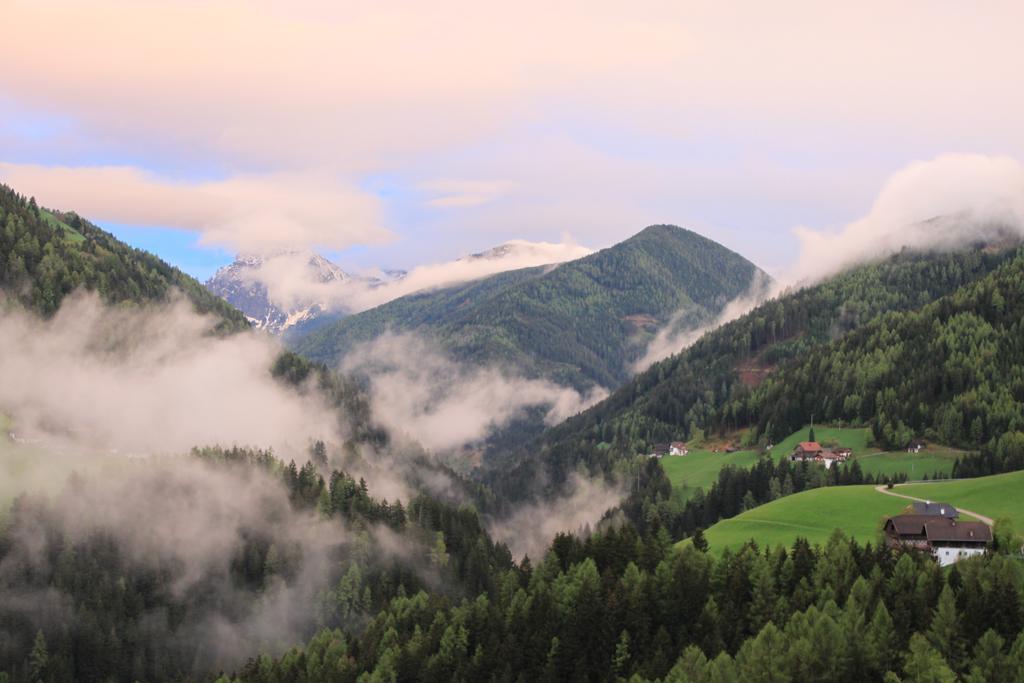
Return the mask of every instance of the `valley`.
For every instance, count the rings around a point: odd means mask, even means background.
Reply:
[[[452,627],[431,631],[436,620],[460,624],[481,655],[466,665],[431,658],[426,666],[440,679],[454,671],[526,671],[541,678],[555,660],[600,677],[609,662],[572,647],[552,660],[551,642],[578,638],[574,620],[604,620],[601,652],[621,651],[624,636],[650,650],[646,673],[748,666],[742,656],[772,628],[758,591],[789,596],[779,620],[812,618],[806,592],[833,589],[793,581],[783,557],[823,568],[853,552],[873,572],[929,574],[931,559],[879,547],[881,524],[913,502],[884,492],[942,501],[999,521],[1000,546],[973,571],[997,573],[1024,516],[1016,497],[1024,467],[1024,440],[1017,437],[1019,373],[1013,364],[1022,257],[1015,247],[936,254],[907,253],[845,272],[818,285],[777,293],[731,321],[722,312],[748,293],[760,270],[741,257],[677,227],[656,226],[606,250],[553,266],[516,269],[402,297],[333,322],[319,315],[320,330],[291,329],[298,354],[238,323],[242,314],[166,264],[146,270],[150,260],[74,214],[38,209],[12,193],[5,200],[20,229],[50,245],[46,263],[19,237],[24,269],[2,271],[4,282],[22,281],[21,312],[0,320],[8,350],[58,391],[0,391],[14,421],[3,419],[0,567],[27,566],[30,573],[0,573],[7,589],[38,597],[57,589],[77,604],[73,618],[101,624],[126,642],[155,647],[139,624],[158,623],[160,637],[176,644],[166,660],[85,657],[91,666],[164,680],[230,666],[240,681],[288,678],[308,652],[320,659],[311,671],[352,680],[371,671],[413,679],[417,630],[440,652]],[[71,653],[102,632],[90,626],[38,640],[31,609],[0,605],[10,636],[0,647],[0,664],[22,676],[29,666],[21,653],[46,647],[49,670],[63,675],[80,669]],[[209,620],[230,623],[232,637],[254,649],[276,600],[302,606],[275,630],[289,645],[244,664],[228,648],[204,646]],[[638,581],[656,587],[645,607],[661,630],[645,630],[611,607],[586,615],[583,604],[617,604]],[[628,368],[675,324],[680,351],[632,377]],[[744,603],[700,576],[737,571],[756,596]],[[184,539],[215,516],[233,541],[215,535],[198,558]],[[164,578],[147,579],[151,567],[128,552],[148,534],[167,535],[151,553]],[[893,382],[900,369],[922,362],[916,348],[933,357],[926,379]],[[170,590],[180,581],[223,598],[211,606]],[[392,639],[383,624],[401,624],[400,661],[379,654]],[[579,412],[580,391],[606,385],[619,388]],[[40,532],[57,564],[51,570],[27,541]],[[131,611],[116,611],[115,575],[122,577]],[[213,362],[221,382],[203,383],[195,369]],[[958,337],[969,314],[979,330],[968,344]],[[513,555],[542,526],[555,534]],[[721,625],[742,617],[746,630],[727,636]],[[104,416],[127,411],[141,430]],[[184,613],[179,623],[150,620],[165,611]],[[519,643],[515,651],[486,640],[495,634]],[[513,607],[525,594],[539,603],[525,612]],[[336,360],[361,348],[365,364]],[[675,592],[692,581],[693,606]],[[157,430],[152,409],[177,428]],[[80,268],[54,269],[54,254]],[[677,595],[669,612],[659,611],[664,595]],[[108,376],[121,382],[118,392],[105,391]],[[667,653],[688,643],[673,665]],[[685,635],[697,623],[707,636]],[[25,371],[8,359],[7,374]]]
[[[1024,683],[1024,126],[1022,3],[878,2],[435,3],[25,0],[0,2],[0,426],[0,683]]]

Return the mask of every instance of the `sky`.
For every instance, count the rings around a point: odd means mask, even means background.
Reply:
[[[83,2],[5,0],[0,6],[0,180],[52,207],[72,210],[204,279],[236,252],[315,247],[346,268],[402,268],[447,260],[515,239],[605,247],[655,223],[675,223],[710,236],[776,274],[795,264],[808,234],[828,236],[869,215],[895,173],[950,154],[1024,160],[1024,93],[1019,86],[1024,8],[1020,3],[906,2],[682,2],[266,2],[259,0],[95,0]]]

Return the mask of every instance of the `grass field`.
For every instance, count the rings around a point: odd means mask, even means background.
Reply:
[[[907,453],[902,451],[892,452],[878,452],[855,456],[865,474],[892,475],[905,472],[910,480],[921,479],[926,475],[931,477],[937,472],[948,475],[952,473],[953,465],[962,452],[948,449],[937,449],[933,450],[925,450],[920,453]]]
[[[84,242],[85,238],[81,233],[57,218],[49,212],[41,209],[41,214],[48,223],[63,230],[68,240],[72,242]]]
[[[912,502],[875,491],[873,486],[844,486],[819,488],[779,499],[717,523],[704,532],[712,551],[739,547],[752,538],[762,546],[791,545],[797,537],[804,537],[813,543],[824,543],[836,527],[862,542],[875,540],[881,519],[886,516],[899,513]],[[996,519],[1008,518],[1017,532],[1024,531],[1024,471],[979,478],[901,485],[894,489],[896,493],[923,499],[944,502]]]
[[[877,452],[877,449],[869,449],[868,442],[871,437],[871,430],[867,428],[842,428],[816,425],[814,428],[816,440],[824,446],[834,446],[851,448],[855,456],[870,452]],[[777,460],[790,454],[799,442],[808,440],[809,425],[795,432],[773,447],[770,452],[773,458]]]
[[[947,502],[957,507],[965,508],[997,520],[1004,517],[1010,519],[1015,530],[1019,532],[1024,531],[1024,471],[1009,473],[978,478],[905,485],[896,487],[897,493],[935,501]]]
[[[672,484],[674,491],[684,500],[688,499],[699,486],[706,491],[717,479],[719,471],[726,465],[735,465],[741,467],[749,467],[755,464],[759,456],[756,451],[743,451],[727,454],[695,449],[685,456],[665,456],[660,461],[663,468]]]
[[[807,538],[812,544],[826,542],[835,529],[839,528],[862,543],[868,541],[875,542],[883,518],[900,512],[911,502],[876,492],[873,486],[845,486],[815,489],[788,496],[747,511],[733,518],[720,521],[704,532],[712,551],[717,552],[727,548],[737,548],[753,538],[761,547],[783,545],[788,547],[799,537]]]

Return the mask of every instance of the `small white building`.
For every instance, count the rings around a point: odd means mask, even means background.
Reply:
[[[669,455],[676,456],[684,456],[688,455],[688,449],[685,443],[681,442],[672,442],[669,446]]]

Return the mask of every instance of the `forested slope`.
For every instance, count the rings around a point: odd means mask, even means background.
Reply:
[[[506,364],[528,374],[539,375],[580,388],[596,384],[607,387],[618,386],[630,377],[630,365],[640,357],[653,329],[684,308],[693,324],[712,318],[728,301],[746,292],[759,269],[737,254],[693,232],[672,226],[651,226],[624,242],[581,259],[557,265],[508,272],[450,288],[411,295],[349,318],[313,333],[296,344],[296,351],[315,360],[332,361],[355,345],[386,332],[414,331],[434,338],[458,360]]]
[[[753,391],[745,402],[744,411],[755,417],[759,432],[775,435],[800,425],[804,415],[812,411],[823,420],[871,424],[879,444],[900,448],[917,435],[946,444],[976,448],[1006,433],[1024,429],[1024,251],[981,280],[969,284],[919,310],[888,313],[831,344],[817,348]]]
[[[1002,555],[965,561],[946,573],[925,554],[896,554],[882,546],[857,544],[837,533],[823,548],[799,540],[789,548],[748,547],[716,557],[688,548],[676,553],[655,537],[640,539],[629,526],[581,539],[559,535],[542,563],[505,570],[493,592],[458,602],[424,593],[396,599],[360,634],[325,629],[307,645],[278,658],[256,658],[226,682],[400,680],[459,681],[652,681],[709,683],[715,681],[1011,681],[1024,677],[1024,607],[1021,596],[1024,572],[1018,560]]]
[[[581,463],[592,471],[608,472],[624,457],[631,457],[657,441],[686,440],[707,432],[725,432],[752,425],[759,427],[753,434],[766,442],[788,434],[806,423],[813,412],[819,422],[837,418],[862,423],[872,421],[875,395],[863,402],[846,404],[846,396],[887,388],[875,371],[853,379],[849,369],[822,377],[824,359],[837,349],[852,355],[875,334],[874,346],[864,346],[865,359],[887,343],[883,330],[899,321],[909,335],[911,328],[927,336],[928,330],[911,324],[909,314],[992,274],[1009,286],[1022,258],[1013,250],[996,251],[979,249],[953,254],[901,254],[883,262],[856,268],[821,284],[779,296],[704,337],[687,350],[651,367],[589,410],[546,432],[523,452],[523,461],[517,468],[496,470],[488,476],[497,489],[510,495],[530,489],[526,484],[540,472],[555,486]],[[925,374],[911,362],[930,363],[923,355],[902,358],[900,367],[886,366],[892,392],[911,375]],[[992,283],[956,295],[970,298],[957,306],[955,295],[930,313],[978,305]],[[894,441],[925,424],[894,410],[893,417],[910,426],[898,435],[889,430]],[[964,357],[969,349],[951,348],[946,366],[954,373],[958,362],[978,362]],[[759,369],[762,383],[743,381],[741,368]],[[887,414],[879,432],[883,438],[892,419]],[[1000,317],[1005,324],[1012,324],[1005,303]],[[933,406],[945,393],[924,398]],[[1004,264],[1009,264],[1001,277],[993,274]],[[903,405],[907,411],[917,410],[917,403]],[[1004,363],[1011,349],[1001,351]],[[949,324],[964,325],[963,317]]]
[[[0,289],[27,307],[43,315],[50,315],[58,309],[65,296],[79,288],[95,291],[108,303],[162,301],[175,289],[182,291],[199,312],[210,313],[222,319],[219,327],[222,331],[245,329],[248,325],[243,314],[210,293],[196,280],[149,253],[130,247],[74,213],[51,212],[39,207],[34,199],[23,197],[7,186],[0,185]]]

